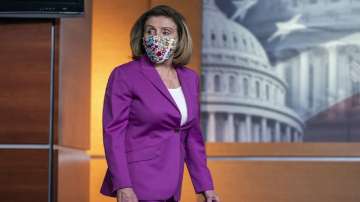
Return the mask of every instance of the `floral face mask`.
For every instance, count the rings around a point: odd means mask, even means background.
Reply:
[[[176,39],[173,38],[154,35],[147,35],[149,36],[143,38],[143,44],[148,57],[152,62],[157,63],[162,63],[168,59],[172,56],[175,50],[177,43]]]

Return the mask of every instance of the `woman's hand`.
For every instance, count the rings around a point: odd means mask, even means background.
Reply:
[[[217,193],[213,190],[208,190],[204,192],[205,198],[206,198],[206,202],[220,202],[220,199]]]
[[[138,202],[137,196],[136,195],[132,188],[123,188],[118,190],[117,191],[117,202]]]

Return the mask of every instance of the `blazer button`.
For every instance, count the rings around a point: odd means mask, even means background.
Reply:
[[[175,128],[174,130],[177,134],[180,130],[179,128]]]

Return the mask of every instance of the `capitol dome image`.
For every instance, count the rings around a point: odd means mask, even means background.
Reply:
[[[287,106],[286,99],[288,90],[288,86],[284,78],[284,72],[281,66],[272,66],[264,49],[257,39],[251,32],[241,25],[226,17],[218,8],[213,0],[204,0],[203,26],[201,88],[201,122],[205,137],[207,142],[302,142],[303,136],[304,125],[302,120],[297,113]]]

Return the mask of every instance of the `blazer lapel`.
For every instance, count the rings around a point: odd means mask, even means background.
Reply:
[[[145,55],[143,56],[142,56],[140,60],[141,64],[141,72],[159,91],[176,109],[178,111],[179,123],[180,125],[180,120],[181,116],[180,111],[175,101],[164,83],[161,78],[159,74],[156,70],[152,62]],[[192,119],[192,112],[191,95],[190,90],[188,84],[190,82],[187,82],[184,73],[181,68],[183,68],[180,66],[176,66],[175,70],[176,70],[184,95],[187,106],[187,110],[188,116],[186,123],[181,127],[185,127]]]

